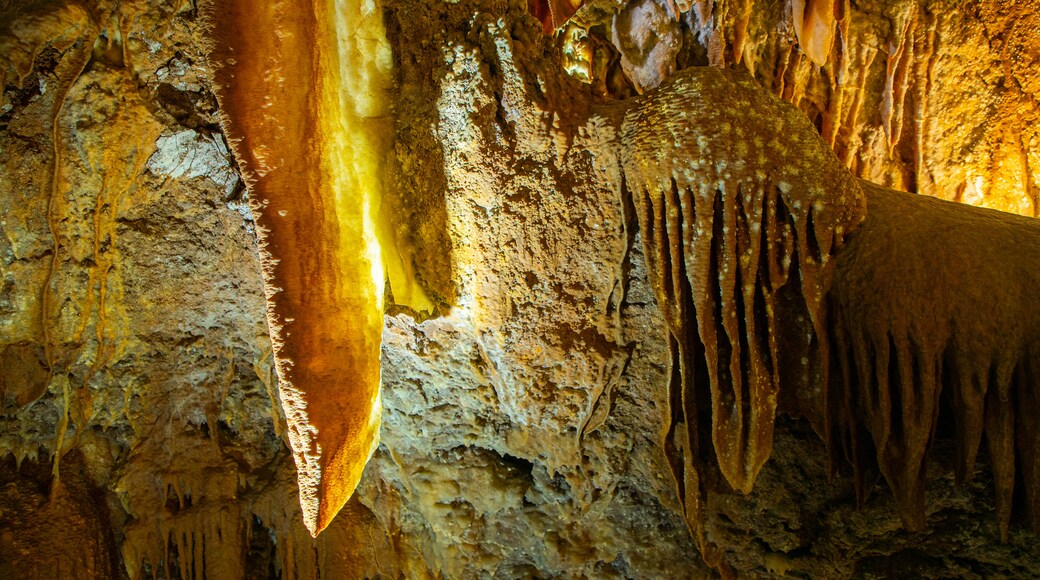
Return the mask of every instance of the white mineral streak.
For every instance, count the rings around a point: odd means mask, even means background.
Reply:
[[[230,195],[239,182],[238,173],[231,167],[229,150],[220,135],[198,133],[192,129],[161,136],[156,142],[156,152],[148,159],[146,167],[154,175],[162,177],[190,179],[200,177],[208,178]]]

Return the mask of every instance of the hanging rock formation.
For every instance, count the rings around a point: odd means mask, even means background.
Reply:
[[[1015,481],[1006,543],[1002,541],[988,441],[981,443],[973,470],[968,463],[973,414],[956,419],[952,374],[944,370],[933,436],[925,451],[925,527],[910,532],[880,468],[909,483],[914,458],[898,456],[903,404],[844,397],[844,385],[859,381],[850,337],[874,317],[848,310],[838,318],[837,296],[854,296],[873,312],[888,312],[842,271],[847,265],[872,286],[913,259],[946,278],[928,258],[988,244],[965,234],[915,256],[903,231],[935,221],[967,228],[981,217],[859,183],[867,213],[833,258],[828,307],[832,380],[825,414],[812,390],[784,386],[802,384],[815,330],[803,296],[795,228],[780,228],[789,279],[775,296],[780,360],[761,365],[781,375],[770,453],[748,494],[736,493],[717,464],[710,414],[695,431],[701,456],[686,458],[670,397],[683,395],[666,322],[653,291],[635,205],[617,155],[624,99],[634,96],[611,38],[612,15],[627,1],[584,2],[606,18],[587,30],[594,84],[581,83],[561,72],[560,36],[548,37],[524,0],[387,0],[383,4],[395,98],[387,124],[385,203],[393,201],[395,233],[405,232],[423,280],[453,307],[442,316],[419,320],[393,305],[383,318],[381,439],[352,498],[317,539],[304,527],[294,456],[278,391],[250,201],[257,201],[238,178],[249,156],[226,141],[204,44],[214,25],[188,0],[19,0],[0,4],[0,67],[7,71],[0,111],[0,530],[0,577],[260,578],[481,577],[699,578],[711,575],[688,528],[671,470],[700,478],[703,492],[681,498],[699,507],[708,556],[743,577],[1040,577],[1040,542],[1018,517],[1025,515],[1029,425],[1015,412]],[[834,38],[824,66],[802,51],[788,3],[659,0],[666,13],[674,3],[682,47],[661,52],[679,70],[711,63],[748,70],[760,86],[797,106],[854,175],[891,187],[1032,215],[1040,165],[1035,81],[1037,10],[1031,3],[982,0],[971,10],[955,0],[862,0],[835,8]],[[1004,276],[974,303],[1014,304],[1017,285]],[[748,413],[743,460],[729,460],[744,479],[756,460]],[[1010,243],[1007,256],[974,271],[994,276],[1026,249]],[[919,297],[897,296],[923,318],[939,306]],[[697,413],[712,411],[710,382],[694,401]],[[880,457],[867,417],[889,435]],[[884,344],[880,322],[858,345]],[[973,324],[975,314],[958,307],[958,325]],[[927,428],[925,405],[906,412]],[[739,440],[735,413],[722,425]],[[733,224],[752,223],[737,203]],[[688,341],[701,341],[696,319]],[[952,326],[949,345],[963,340]]]
[[[280,395],[298,473],[301,504],[308,529],[315,535],[325,528],[355,490],[366,463],[378,444],[380,412],[380,349],[383,321],[384,274],[378,228],[379,210],[377,157],[382,137],[364,118],[380,114],[358,101],[377,98],[384,86],[350,86],[344,69],[375,66],[362,61],[347,63],[339,46],[356,40],[338,29],[337,23],[356,27],[350,34],[364,35],[359,5],[349,2],[343,14],[325,2],[278,2],[259,5],[250,2],[214,1],[204,8],[209,20],[209,57],[225,130],[249,188],[257,221],[271,334]]]
[[[1007,538],[1016,478],[1021,482],[1026,514],[1037,529],[1040,502],[1040,381],[1034,360],[1040,350],[1040,321],[1035,307],[1040,295],[1040,225],[1033,219],[893,191],[853,178],[803,116],[740,72],[694,67],[633,104],[621,129],[621,162],[637,208],[651,281],[669,332],[673,365],[666,447],[689,523],[709,564],[726,568],[703,531],[703,495],[708,487],[726,491],[714,475],[717,468],[729,488],[747,495],[771,452],[774,422],[781,410],[809,419],[836,461],[846,459],[854,468],[861,502],[867,477],[879,469],[894,493],[905,526],[914,531],[924,527],[926,459],[940,419],[951,423],[956,436],[959,479],[972,472],[983,432],[988,443],[1002,538]],[[940,399],[949,399],[949,417],[940,414]]]
[[[671,424],[666,426],[667,448],[688,517],[704,552],[709,551],[700,528],[702,486],[717,465],[728,487],[747,494],[770,454],[781,389],[809,388],[808,403],[816,417],[822,417],[828,405],[820,381],[826,382],[828,352],[826,299],[834,269],[834,256],[865,215],[865,202],[861,189],[803,116],[789,105],[770,95],[744,74],[713,68],[687,69],[657,91],[634,102],[621,131],[622,162],[628,186],[633,191],[652,283],[670,334],[675,377],[671,386]],[[796,374],[784,370],[791,349],[806,353]],[[792,305],[789,284],[801,299]]]
[[[879,469],[895,495],[905,526],[919,531],[925,524],[925,480],[927,456],[940,421],[953,428],[956,444],[956,474],[962,482],[972,474],[983,434],[986,438],[996,494],[996,509],[1002,537],[1007,539],[1014,494],[1021,494],[1022,512],[1035,530],[1040,531],[1040,381],[1037,364],[1040,353],[1040,317],[1035,306],[1040,298],[1040,224],[1036,220],[894,191],[863,181],[868,203],[867,218],[839,256],[831,301],[834,348],[841,370],[835,369],[832,397],[842,403],[831,407],[833,424],[858,475],[862,498],[863,477]]]

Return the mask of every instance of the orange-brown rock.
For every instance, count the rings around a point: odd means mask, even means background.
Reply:
[[[209,22],[209,60],[214,70],[215,91],[221,106],[224,128],[243,171],[257,218],[270,327],[281,400],[296,464],[305,523],[314,536],[325,528],[355,490],[365,465],[378,443],[380,370],[379,361],[383,316],[383,266],[373,224],[379,209],[363,184],[342,179],[343,163],[350,163],[336,149],[344,140],[342,84],[337,18],[357,18],[357,14],[339,14],[326,2],[292,1],[259,5],[249,2],[214,2],[205,8]]]
[[[925,480],[927,456],[941,421],[954,432],[958,480],[971,477],[984,433],[994,479],[997,518],[1003,539],[1007,539],[1014,494],[1020,494],[1022,511],[1035,530],[1040,530],[1040,427],[1037,423],[1040,382],[1035,362],[1040,351],[1040,322],[1034,306],[1040,295],[1040,254],[1040,224],[1034,219],[898,192],[864,182],[868,203],[867,218],[838,257],[832,302],[837,357],[842,367],[834,373],[836,416],[830,423],[838,427],[848,456],[861,476],[878,468],[891,487],[906,525],[919,531],[925,524]]]

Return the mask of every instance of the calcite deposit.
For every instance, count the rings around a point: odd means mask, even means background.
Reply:
[[[560,54],[565,38],[550,33],[526,1],[386,0],[381,11],[392,63],[382,175],[390,227],[423,287],[441,305],[429,315],[388,301],[382,324],[381,440],[350,502],[315,540],[305,526],[267,321],[253,194],[241,179],[249,164],[222,127],[203,19],[192,1],[38,0],[0,3],[0,70],[4,76],[0,139],[0,576],[16,578],[710,577],[675,482],[674,395],[672,322],[656,285],[646,208],[621,156],[625,111],[694,65],[741,69],[766,90],[795,105],[851,174],[882,186],[1024,214],[1013,226],[984,214],[851,181],[866,197],[866,216],[842,250],[879,266],[830,287],[836,300],[872,298],[842,322],[850,354],[868,352],[886,330],[864,324],[893,307],[911,327],[954,312],[958,324],[993,324],[992,342],[963,344],[951,333],[957,367],[942,384],[965,385],[897,419],[868,398],[837,399],[868,424],[834,422],[830,450],[805,404],[781,400],[772,424],[772,452],[734,463],[755,482],[735,494],[720,476],[699,498],[701,532],[713,545],[712,564],[746,577],[1030,577],[1040,575],[1040,545],[1028,522],[1036,490],[1007,477],[1008,415],[957,412],[979,408],[973,381],[1022,338],[1007,321],[1026,324],[1031,295],[1027,238],[1001,231],[1034,227],[1037,185],[1036,8],[1029,3],[902,0],[895,2],[640,2],[681,39],[666,47],[645,44],[655,79],[635,90],[621,60],[635,55],[613,39],[614,15],[637,2],[568,3],[591,46],[591,84],[567,75]],[[983,398],[1027,414],[1036,405],[1014,372]],[[910,272],[938,285],[896,295],[872,290]],[[920,424],[933,427],[922,462],[914,464],[922,442],[891,435]],[[958,256],[965,256],[987,283],[960,285]],[[829,369],[872,382],[855,355]],[[916,240],[948,226],[965,231],[938,247]],[[743,119],[730,94],[701,106]],[[1015,418],[1015,446],[1036,438],[1032,423]],[[908,496],[924,510],[904,521]],[[798,157],[767,161],[791,172]],[[831,461],[836,449],[862,462]],[[878,200],[893,213],[870,212]]]
[[[249,188],[257,229],[272,346],[280,398],[297,469],[301,506],[307,527],[314,536],[325,529],[352,494],[378,442],[380,415],[380,349],[383,321],[385,282],[381,219],[381,157],[385,151],[386,123],[380,121],[390,64],[381,16],[355,2],[332,7],[320,2],[288,2],[257,7],[251,2],[204,3],[207,61],[212,69],[225,132],[230,139]],[[405,305],[406,288],[398,288]],[[340,29],[351,23],[350,35]]]
[[[717,468],[725,482],[711,482],[712,487],[748,493],[771,452],[775,420],[782,396],[798,400],[810,420],[826,415],[829,350],[827,299],[839,249],[865,218],[866,203],[858,184],[798,111],[765,92],[748,76],[716,68],[691,68],[643,99],[635,100],[627,112],[620,141],[624,174],[635,199],[652,285],[667,326],[673,369],[665,445],[689,521],[708,560],[717,549],[703,535],[702,493]],[[726,98],[730,107],[703,106]]]
[[[1036,220],[889,190],[864,182],[869,199],[803,116],[739,72],[709,67],[689,69],[644,98],[632,101],[620,140],[625,179],[634,192],[651,281],[668,329],[673,371],[665,445],[688,518],[706,560],[728,574],[729,570],[703,528],[705,490],[750,492],[773,447],[774,422],[779,411],[809,420],[826,445],[836,468],[844,460],[854,469],[859,501],[869,490],[871,474],[879,470],[891,488],[905,526],[914,532],[925,527],[925,459],[941,424],[956,440],[958,480],[971,475],[984,431],[988,444],[1001,538],[1007,540],[1016,486],[1023,499],[1018,503],[1035,531],[1038,508],[1036,398],[1040,388],[1032,367],[1040,342],[1040,321],[1032,315],[1040,281],[1036,279],[1040,225]],[[734,108],[697,107],[726,97]],[[766,142],[762,135],[784,135]]]

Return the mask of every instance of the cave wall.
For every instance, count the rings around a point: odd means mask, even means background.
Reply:
[[[19,577],[366,577],[483,576],[698,577],[709,575],[685,527],[661,444],[669,351],[647,278],[639,231],[618,172],[610,102],[561,70],[559,48],[520,2],[390,2],[384,5],[398,76],[391,204],[424,282],[452,308],[425,321],[391,308],[383,335],[383,438],[354,499],[318,540],[311,540],[302,524],[275,386],[248,196],[220,130],[192,2],[29,2],[7,8],[5,30],[37,30],[43,36],[3,35],[9,63],[0,118],[0,385],[0,575]],[[997,1],[966,11],[947,2],[849,3],[823,68],[801,54],[786,4],[717,3],[709,19],[701,4],[673,24],[684,40],[673,56],[680,66],[713,62],[751,68],[762,83],[802,107],[856,174],[893,186],[1034,215],[1036,113],[1029,58],[1038,53],[1025,24],[1036,15],[1019,6],[1020,24],[1000,14]],[[955,486],[948,442],[937,440],[925,532],[903,532],[888,489],[879,487],[860,510],[849,477],[829,480],[823,447],[806,424],[781,417],[773,453],[749,496],[709,494],[706,527],[734,569],[750,576],[868,577],[912,569],[924,577],[1040,574],[1036,536],[1016,525],[1007,544],[999,541],[989,476],[982,467],[967,486]],[[735,25],[747,14],[747,34],[734,61]]]

